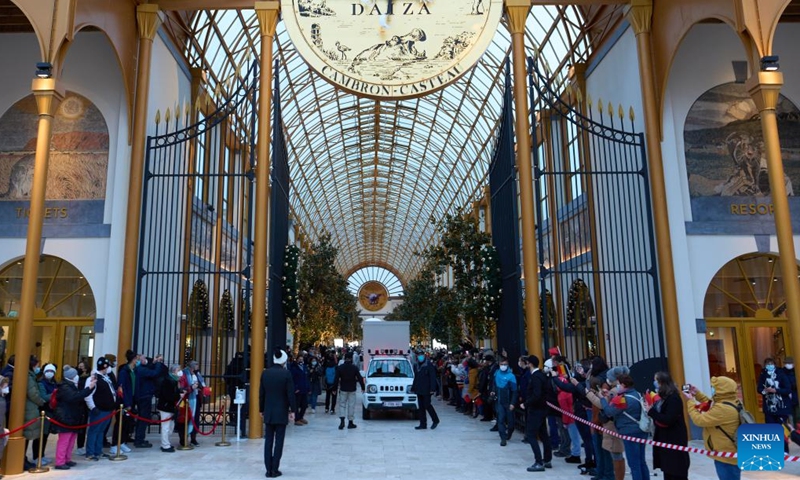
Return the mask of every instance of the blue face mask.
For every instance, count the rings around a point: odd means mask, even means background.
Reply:
[[[656,390],[657,392],[659,388],[659,384],[658,381],[654,380],[653,384],[655,392]]]
[[[766,366],[767,373],[768,372],[770,373],[774,372],[775,368],[775,366],[774,364],[770,364]]]
[[[716,388],[712,387],[710,392],[712,399],[715,395],[715,389]]]
[[[141,365],[141,361],[139,360],[138,359],[135,363],[135,366],[138,367]]]
[[[425,356],[423,355],[418,355],[418,357],[417,358],[420,363],[424,362],[425,358]]]
[[[39,374],[41,370],[40,367],[35,367],[33,371],[35,372],[33,373],[37,375]]]

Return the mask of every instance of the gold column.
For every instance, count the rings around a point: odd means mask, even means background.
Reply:
[[[506,0],[507,13],[512,37],[515,111],[516,115],[517,164],[519,175],[521,213],[522,221],[523,273],[525,280],[525,294],[526,342],[528,353],[542,358],[542,337],[538,285],[538,261],[535,240],[535,228],[531,150],[530,122],[528,116],[528,99],[526,82],[527,76],[525,46],[525,23],[531,7],[530,0]]]
[[[250,392],[249,415],[250,421],[249,438],[257,439],[262,437],[262,424],[259,412],[258,395],[261,374],[264,368],[265,338],[266,295],[268,268],[268,218],[270,190],[270,158],[273,64],[273,43],[280,7],[278,1],[256,1],[255,6],[259,24],[261,40],[257,159],[256,172],[256,189],[254,249],[253,282],[253,306],[252,310]]]
[[[767,157],[769,181],[772,198],[779,252],[779,259],[785,291],[791,341],[792,354],[796,355],[800,354],[800,281],[797,274],[797,265],[790,211],[786,190],[785,179],[776,114],[776,110],[783,81],[783,73],[776,71],[760,72],[750,77],[746,85],[760,113],[763,136]],[[795,368],[795,375],[800,379],[800,372]]]
[[[12,430],[20,427],[24,422],[28,375],[27,371],[28,359],[31,353],[31,334],[33,327],[39,263],[41,251],[41,243],[46,193],[46,185],[50,152],[52,123],[54,114],[63,97],[63,91],[54,79],[33,79],[32,90],[36,100],[39,118],[32,191],[30,201],[30,214],[28,222],[25,258],[23,266],[23,279],[19,315],[15,332],[16,336],[14,353],[20,367],[12,393],[8,428]],[[8,455],[5,474],[13,475],[23,473],[23,459],[25,455],[25,441],[21,431],[12,435],[8,443]]]
[[[652,0],[632,0],[628,18],[636,34],[638,61],[643,100],[646,139],[655,228],[659,278],[661,291],[669,372],[677,385],[684,385],[684,375],[680,321],[678,311],[668,212],[660,134],[660,122],[653,67],[651,40],[651,29],[653,9]]]
[[[147,105],[149,96],[150,68],[153,41],[160,22],[158,14],[158,6],[154,4],[145,4],[137,6],[137,21],[140,39],[137,70],[136,93],[133,120],[133,136],[131,152],[129,186],[124,247],[124,252],[118,338],[118,359],[126,358],[123,353],[132,346],[133,323],[136,295],[137,273],[144,165]]]

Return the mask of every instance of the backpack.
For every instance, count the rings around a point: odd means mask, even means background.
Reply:
[[[635,397],[631,395],[625,395],[625,397],[631,398],[639,402],[641,406],[640,412],[640,416],[638,420],[634,418],[626,412],[622,412],[623,414],[633,421],[637,423],[641,431],[648,433],[649,435],[653,435],[655,431],[655,426],[651,418],[647,413],[643,399]]]
[[[325,372],[326,382],[327,385],[332,386],[335,380],[335,378],[336,368],[331,366],[332,367],[327,367]]]
[[[58,388],[56,387],[53,391],[50,397],[48,405],[50,410],[54,412],[57,407],[57,396]]]
[[[754,416],[750,412],[743,408],[742,404],[734,404],[730,402],[720,402],[726,405],[730,406],[736,409],[738,413],[739,417],[739,421],[740,425],[743,424],[752,424],[756,423]]]

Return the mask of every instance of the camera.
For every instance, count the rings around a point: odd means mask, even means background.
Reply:
[[[682,387],[682,391],[685,393],[689,393],[691,390],[691,385],[689,384],[684,384]]]

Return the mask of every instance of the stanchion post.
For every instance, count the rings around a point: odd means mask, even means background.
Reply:
[[[119,414],[117,424],[117,428],[118,434],[117,438],[116,455],[108,459],[114,461],[122,461],[127,460],[127,456],[122,454],[121,448],[122,442],[122,428],[124,412],[124,406],[120,403],[119,410]]]
[[[40,414],[40,423],[39,444],[37,464],[34,468],[29,469],[29,473],[45,473],[49,471],[48,467],[42,467],[43,449],[43,444],[45,413],[43,410]]]
[[[184,399],[185,407],[185,411],[184,420],[185,420],[184,427],[183,444],[175,449],[179,450],[192,450],[194,447],[191,445],[189,437],[189,424],[191,420],[190,415],[190,407],[188,398]]]
[[[221,441],[214,444],[217,446],[222,447],[226,447],[231,445],[231,443],[226,441],[225,434],[226,436],[227,416],[227,412],[228,404],[227,406],[228,396],[223,394],[222,399],[222,410],[221,408],[222,416],[222,434]]]

